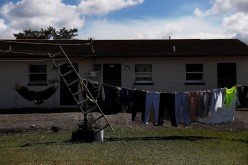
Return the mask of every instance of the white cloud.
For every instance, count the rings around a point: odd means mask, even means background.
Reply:
[[[57,28],[79,28],[79,38],[95,37],[97,39],[156,39],[167,38],[170,36],[173,38],[228,38],[237,37],[243,39],[243,40],[248,37],[248,5],[247,0],[211,0],[212,6],[205,11],[198,8],[194,10],[194,16],[187,16],[170,19],[160,18],[155,18],[136,20],[122,20],[118,21],[98,20],[88,20],[87,26],[85,28],[86,15],[99,15],[103,16],[112,11],[118,10],[132,6],[142,4],[145,0],[77,0],[76,5],[67,5],[61,0],[21,0],[15,3],[9,2],[0,7],[0,12],[2,19],[0,17],[0,38],[13,38],[13,34],[21,31],[25,29],[38,29],[50,26]],[[216,21],[216,16],[222,20],[220,21]]]
[[[144,0],[83,0],[77,1],[77,4],[73,5],[67,5],[61,0],[21,0],[15,3],[11,2],[6,3],[0,7],[0,13],[3,19],[0,23],[0,33],[2,28],[5,28],[5,33],[0,35],[1,39],[4,36],[10,36],[13,38],[13,32],[19,32],[26,29],[38,30],[50,26],[57,28],[57,29],[65,27],[68,28],[75,28],[80,29],[84,27],[85,23],[85,15],[92,15],[106,14],[109,12],[123,8],[143,3]],[[8,34],[12,33],[11,35]]]
[[[69,28],[81,28],[84,24],[84,20],[80,16],[80,14],[75,11],[76,6],[66,5],[60,0],[22,0],[15,4],[11,3],[7,3],[2,6],[0,10],[1,14],[9,21],[8,27],[15,29],[38,29],[47,27],[52,26],[58,28],[66,27]]]
[[[205,12],[198,8],[195,9],[195,12],[194,12],[196,16],[205,16],[214,15],[222,13],[228,13],[243,12],[248,13],[248,5],[247,0],[212,0],[212,7],[209,9],[205,11]]]
[[[16,33],[17,33],[17,31],[13,29],[10,29],[6,24],[4,19],[0,19],[0,38],[3,39],[10,39],[14,37],[13,34]]]
[[[222,28],[229,30],[229,34],[230,33],[234,34],[232,36],[236,38],[238,38],[246,42],[247,42],[248,32],[248,4],[247,0],[213,0],[212,3],[212,7],[204,12],[198,8],[194,9],[194,14],[198,17],[210,17],[214,15],[221,15],[222,21]]]
[[[97,39],[168,39],[170,35],[173,38],[229,38],[233,36],[233,34],[229,33],[224,30],[219,28],[219,26],[209,22],[201,18],[189,17],[183,17],[176,19],[157,19],[133,20],[127,20],[124,22],[115,22],[104,20],[99,20],[90,22],[90,27],[83,32],[83,34],[80,34],[81,37],[86,38],[93,37]]]
[[[236,13],[228,17],[225,17],[223,20],[223,24],[224,26],[237,31],[243,33],[248,34],[248,14],[247,14],[240,12],[238,13]]]
[[[138,4],[142,4],[144,0],[81,0],[77,8],[78,11],[83,14],[92,15],[103,15],[115,10],[116,10],[130,6],[136,5]]]

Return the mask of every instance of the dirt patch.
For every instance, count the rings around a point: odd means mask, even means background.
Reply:
[[[8,133],[23,132],[43,130],[50,130],[55,127],[59,130],[73,130],[77,129],[79,121],[83,119],[82,113],[51,113],[47,114],[12,114],[0,115],[0,133]],[[195,122],[186,127],[188,129],[205,129],[218,131],[231,132],[237,132],[248,131],[248,111],[236,111],[235,118],[234,122],[213,125],[203,124]],[[131,128],[135,128],[154,129],[163,127],[168,128],[172,127],[170,121],[164,121],[164,126],[153,126],[152,122],[147,125],[141,122],[139,113],[135,121],[131,121],[131,114],[125,113],[121,113],[116,115],[108,115],[106,116],[113,128],[118,128],[122,127]],[[184,127],[183,125],[179,125],[179,127]]]

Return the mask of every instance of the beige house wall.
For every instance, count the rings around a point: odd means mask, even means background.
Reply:
[[[190,58],[190,57],[185,58],[179,57],[181,58],[141,58],[123,58],[111,58],[97,59],[93,62],[100,64],[105,64],[118,63],[122,65],[122,87],[132,88],[133,87],[137,89],[144,90],[156,91],[167,92],[181,92],[186,91],[205,90],[210,89],[217,88],[217,63],[236,63],[237,68],[237,84],[248,84],[248,76],[246,76],[246,71],[248,71],[248,57],[238,57],[234,59],[233,57],[227,57],[223,58],[213,57]],[[185,85],[185,65],[188,64],[203,64],[204,70],[204,85]],[[134,85],[135,75],[135,64],[152,64],[152,72],[153,85]],[[125,69],[127,65],[129,69]]]
[[[248,77],[247,73],[248,69],[248,57],[239,57],[235,58],[231,57],[220,58],[216,57],[206,58],[208,57],[194,58],[171,58],[152,58],[99,58],[95,59],[91,58],[73,59],[72,62],[79,64],[79,73],[83,78],[87,78],[87,72],[93,70],[93,64],[121,64],[122,82],[121,87],[133,88],[144,90],[166,92],[177,92],[202,90],[217,88],[217,63],[236,63],[237,69],[237,84],[241,84],[245,85],[248,84]],[[40,105],[35,105],[34,102],[26,100],[15,91],[14,87],[15,83],[19,81],[26,85],[29,83],[29,64],[47,64],[47,80],[55,79],[60,80],[59,74],[57,72],[53,67],[52,63],[48,60],[40,61],[1,61],[0,63],[0,75],[1,79],[0,88],[0,109],[32,107],[43,108],[52,108],[67,107],[65,106],[60,106],[60,90],[59,86],[56,93],[42,104]],[[194,64],[192,63],[203,64],[204,68],[204,85],[185,85],[185,64]],[[152,75],[153,85],[134,85],[135,75],[135,64],[152,64]],[[44,90],[49,86],[27,86],[31,90]],[[103,79],[102,74],[102,66],[99,77],[91,78],[93,80],[102,82]],[[128,69],[125,67],[128,66]]]

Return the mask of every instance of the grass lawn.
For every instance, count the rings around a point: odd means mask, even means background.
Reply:
[[[71,131],[64,131],[56,133],[48,132],[40,132],[21,134],[0,134],[0,163],[5,165],[10,164],[115,164],[174,164],[248,164],[248,132],[234,133],[217,132],[205,130],[193,130],[185,128],[160,128],[152,130],[150,129],[136,129],[120,128],[112,132],[105,130],[105,137],[104,142],[82,143],[70,143],[71,135]]]

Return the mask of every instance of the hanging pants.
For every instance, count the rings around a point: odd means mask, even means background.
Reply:
[[[184,125],[188,125],[190,124],[189,109],[188,101],[188,97],[186,93],[176,93],[175,96],[175,112],[176,126],[178,126],[179,122],[183,122]]]
[[[145,104],[146,98],[146,92],[138,90],[135,90],[133,93],[133,101],[132,116],[132,120],[134,121],[136,117],[137,112],[141,112],[141,120],[144,121]]]
[[[248,87],[247,85],[243,86],[239,85],[238,87],[237,85],[237,91],[239,104],[239,108],[247,108],[248,106]]]
[[[164,114],[163,112],[165,111],[165,114],[170,114],[168,115],[170,116],[164,116],[166,117],[168,118],[166,119],[171,121],[171,125],[174,126],[178,126],[176,125],[175,108],[175,93],[160,93],[160,114]],[[160,116],[159,119],[160,119],[159,122],[160,126],[163,122],[163,116]]]
[[[158,123],[159,113],[160,96],[160,94],[158,93],[147,92],[146,95],[146,103],[145,114],[145,118],[144,122],[147,123],[148,123],[149,116],[152,104],[153,104],[155,115],[155,122]]]

